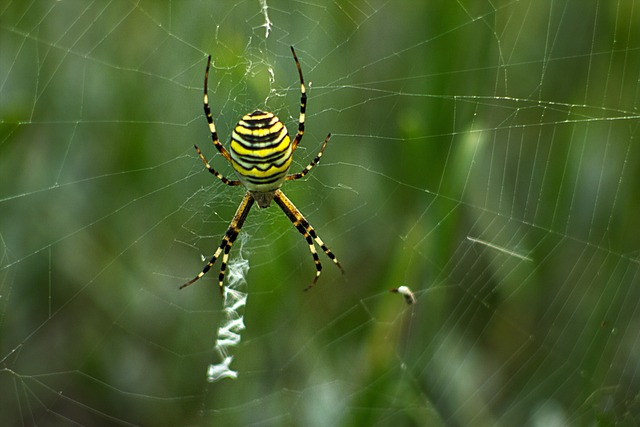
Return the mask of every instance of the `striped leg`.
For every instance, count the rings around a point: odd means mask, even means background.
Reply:
[[[243,225],[254,202],[253,198],[249,192],[247,192],[231,222],[229,227],[220,245],[210,260],[199,274],[195,278],[179,287],[182,289],[194,283],[206,274],[211,268],[220,255],[224,252],[222,259],[222,263],[219,275],[219,284],[220,292],[223,293],[223,284],[230,250],[238,235]]]
[[[304,133],[305,127],[305,123],[306,107],[307,99],[306,90],[302,74],[301,67],[295,52],[293,46],[290,46],[297,68],[300,80],[301,94],[300,109],[299,124],[297,133],[292,143],[292,150],[295,150],[298,145],[302,139]]]
[[[222,145],[219,140],[212,116],[208,101],[208,77],[211,60],[211,56],[209,55],[205,73],[204,84],[204,96],[203,101],[205,114],[209,127],[213,143],[221,154],[230,162],[230,156],[226,149]],[[213,168],[206,159],[196,144],[194,146],[198,154],[208,171],[221,180],[225,185],[236,186],[242,184],[237,180],[229,180]]]
[[[307,242],[315,264],[316,270],[316,274],[311,284],[304,289],[307,290],[313,286],[317,281],[321,274],[322,266],[314,245],[314,242],[320,246],[325,253],[335,264],[341,271],[344,275],[344,270],[335,256],[332,252],[317,235],[315,231],[301,213],[287,197],[279,189],[275,191],[274,199],[290,220],[299,232],[303,235]]]
[[[199,148],[195,144],[194,146],[200,158],[209,172],[215,176],[219,179],[225,184],[231,186],[237,186],[242,184],[239,180],[230,180],[225,177],[220,173],[213,168],[206,159]]]
[[[331,133],[329,133],[316,157],[314,158],[308,166],[299,173],[286,176],[286,180],[294,180],[299,179],[305,176],[320,160],[324,150],[328,142],[331,137]]]
[[[228,152],[220,142],[217,133],[213,120],[211,112],[208,101],[208,77],[211,61],[211,55],[209,55],[205,73],[204,84],[204,96],[203,100],[204,108],[205,115],[208,123],[213,143],[220,153],[224,156],[227,161],[231,161],[230,156]]]

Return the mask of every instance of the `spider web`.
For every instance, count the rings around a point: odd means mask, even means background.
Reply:
[[[0,422],[4,425],[595,425],[635,425],[640,423],[640,194],[639,105],[640,87],[640,6],[632,0],[597,1],[355,2],[331,1],[160,2],[116,0],[102,3],[10,0],[0,7]],[[207,53],[214,56],[209,92],[215,121],[224,143],[239,116],[259,108],[275,112],[293,130],[298,116],[299,84],[289,45],[295,45],[309,89],[307,132],[295,155],[294,169],[302,169],[315,155],[328,131],[334,134],[320,163],[305,179],[282,187],[348,270],[345,279],[322,253],[324,271],[315,289],[302,293],[315,273],[305,241],[276,208],[252,211],[231,256],[231,270],[247,283],[241,340],[229,350],[237,377],[208,382],[207,367],[223,362],[215,350],[218,331],[229,319],[216,285],[217,270],[180,293],[177,286],[197,274],[218,245],[243,194],[241,189],[226,187],[206,172],[191,146],[196,142],[222,173],[232,174],[211,144],[202,110],[202,81]],[[389,289],[409,287],[417,300],[412,306]]]

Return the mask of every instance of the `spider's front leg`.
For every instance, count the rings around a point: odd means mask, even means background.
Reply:
[[[223,252],[219,277],[219,288],[222,295],[224,284],[223,283],[226,271],[228,260],[230,250],[238,235],[243,225],[254,202],[253,198],[249,192],[247,192],[233,218],[227,231],[224,236],[220,245],[212,257],[199,274],[188,282],[180,286],[180,290],[194,283],[206,274],[211,268]]]
[[[274,200],[280,207],[295,227],[304,237],[308,245],[313,258],[316,269],[316,274],[311,284],[306,287],[306,291],[315,285],[321,274],[322,266],[313,242],[320,246],[324,252],[344,274],[345,272],[343,268],[333,253],[325,244],[316,233],[314,229],[290,200],[289,200],[280,189],[275,191]]]

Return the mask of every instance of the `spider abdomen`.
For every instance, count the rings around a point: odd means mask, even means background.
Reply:
[[[291,140],[285,125],[274,114],[257,110],[244,116],[236,125],[232,133],[229,152],[232,165],[243,185],[251,192],[269,192],[278,189],[284,181],[292,160],[292,149]]]

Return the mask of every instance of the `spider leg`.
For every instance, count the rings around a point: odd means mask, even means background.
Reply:
[[[180,286],[180,290],[194,283],[206,274],[211,268],[220,255],[224,252],[222,259],[222,263],[219,275],[219,288],[221,293],[223,293],[223,284],[230,250],[238,235],[243,225],[254,202],[253,198],[249,192],[247,192],[238,208],[220,245],[210,260],[199,274],[194,278],[188,282]]]
[[[311,171],[311,170],[320,160],[323,153],[328,142],[331,137],[331,133],[329,133],[322,145],[321,149],[315,158],[299,173],[294,174],[286,176],[285,180],[296,180],[301,178]]]
[[[217,133],[212,116],[208,101],[208,78],[211,61],[211,56],[209,54],[206,68],[204,82],[204,96],[203,100],[204,108],[205,115],[208,123],[213,143],[220,153],[224,156],[227,161],[231,161],[230,155],[228,152],[220,142]]]
[[[307,99],[306,90],[302,74],[301,67],[293,46],[290,46],[296,65],[298,72],[300,80],[301,94],[300,109],[299,124],[297,133],[292,143],[292,150],[295,150],[298,145],[302,139],[305,129],[305,123],[306,107]]]
[[[193,145],[205,166],[208,171],[219,179],[225,184],[231,186],[237,186],[242,184],[239,180],[230,180],[214,169],[209,163],[206,159],[197,145]]]
[[[325,253],[335,264],[341,271],[344,275],[344,270],[332,251],[328,248],[316,233],[314,229],[290,200],[279,189],[275,191],[274,199],[295,227],[304,237],[307,242],[315,264],[316,270],[316,274],[311,284],[304,289],[307,290],[313,286],[317,281],[321,274],[322,266],[314,245],[314,242],[320,246]]]

